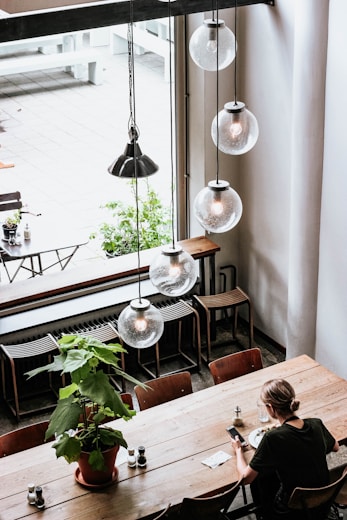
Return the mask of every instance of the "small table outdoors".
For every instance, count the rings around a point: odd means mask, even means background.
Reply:
[[[237,404],[243,411],[244,426],[237,428],[246,439],[250,432],[259,426],[256,403],[262,384],[268,379],[284,377],[293,385],[301,402],[300,413],[301,417],[320,417],[338,441],[345,442],[347,429],[347,381],[339,377],[306,355],[298,357],[183,397],[138,413],[133,419],[127,422],[120,420],[109,423],[122,431],[129,445],[136,447],[143,444],[146,448],[147,469],[128,468],[126,464],[119,465],[119,481],[96,493],[77,484],[74,479],[75,464],[68,465],[64,459],[57,459],[50,443],[0,459],[0,520],[41,519],[43,514],[47,520],[103,519],[122,520],[136,520],[164,509],[168,503],[175,505],[180,503],[184,497],[196,497],[203,494],[221,491],[226,486],[238,480],[235,458],[226,429],[231,423],[233,410]],[[47,508],[43,513],[28,504],[26,499],[27,485],[30,481],[42,486]],[[202,464],[203,460],[221,450],[232,456],[228,461],[214,469]],[[248,460],[253,456],[254,450],[249,448],[245,453]]]
[[[0,248],[9,256],[11,260],[20,260],[20,263],[13,275],[8,277],[11,283],[15,279],[20,269],[24,269],[30,272],[32,277],[39,275],[43,275],[44,272],[59,264],[61,269],[64,270],[71,260],[79,247],[88,243],[88,239],[80,232],[65,230],[59,233],[55,231],[52,234],[42,233],[37,226],[34,232],[29,240],[24,240],[23,236],[20,237],[21,241],[20,245],[11,245],[6,241],[2,239],[0,243]],[[51,252],[56,252],[56,261],[50,260],[49,265],[43,266],[42,254]],[[23,265],[28,258],[29,260],[29,265]],[[7,259],[4,259],[5,264]]]

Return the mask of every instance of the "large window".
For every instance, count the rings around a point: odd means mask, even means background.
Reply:
[[[131,201],[134,197],[128,181],[111,176],[106,169],[123,151],[128,140],[129,96],[127,41],[121,36],[117,25],[117,32],[108,27],[77,33],[78,44],[99,54],[103,69],[101,85],[88,84],[87,68],[74,67],[70,75],[60,68],[21,73],[0,77],[0,86],[2,100],[0,114],[0,161],[14,167],[1,169],[1,192],[20,191],[28,210],[41,216],[23,215],[23,224],[29,221],[32,233],[53,234],[58,227],[79,229],[88,236],[109,216],[109,212],[99,207],[112,200]],[[168,63],[161,53],[149,52],[155,50],[135,45],[135,87],[136,121],[140,131],[139,143],[143,152],[151,157],[159,166],[159,171],[148,180],[156,191],[165,205],[169,205],[171,197],[170,146],[170,116]],[[136,26],[152,37],[163,40],[167,39],[167,22],[154,20]],[[74,262],[84,262],[103,257],[98,241],[92,240],[74,257]],[[11,51],[20,60],[38,50],[33,47],[25,49],[12,44]],[[45,53],[56,53],[55,42],[43,41]],[[1,52],[6,52],[5,44]]]

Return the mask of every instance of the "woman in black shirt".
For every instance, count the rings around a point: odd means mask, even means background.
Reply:
[[[338,443],[326,428],[320,419],[301,419],[294,413],[298,410],[300,402],[296,400],[294,389],[286,380],[276,379],[267,382],[262,386],[261,399],[266,406],[270,416],[279,421],[280,425],[276,428],[269,430],[264,436],[248,466],[245,460],[240,442],[237,438],[231,441],[236,454],[238,472],[243,478],[245,484],[251,484],[254,501],[261,506],[265,518],[299,519],[297,511],[292,517],[287,505],[290,496],[295,487],[320,487],[329,484],[329,475],[326,458],[326,454],[332,451],[338,451],[339,447]]]

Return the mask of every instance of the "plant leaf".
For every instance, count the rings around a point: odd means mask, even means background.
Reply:
[[[65,399],[59,400],[56,408],[52,414],[48,428],[45,435],[45,440],[55,435],[59,435],[71,429],[76,429],[79,422],[79,420],[82,410],[79,404],[74,400],[74,396],[72,395]]]

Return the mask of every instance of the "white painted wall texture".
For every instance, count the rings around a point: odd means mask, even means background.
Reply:
[[[254,305],[256,326],[287,349],[287,358],[306,352],[343,377],[347,377],[346,335],[347,297],[347,151],[344,123],[347,118],[347,63],[344,57],[347,50],[347,34],[343,27],[347,16],[346,0],[320,0],[318,9],[317,0],[276,0],[276,7],[261,5],[239,8],[238,96],[257,117],[260,128],[259,140],[253,150],[238,158],[222,155],[221,177],[230,181],[243,199],[244,214],[237,228],[224,235],[210,235],[223,248],[217,259],[218,265],[232,261],[237,264],[240,284],[250,295]],[[193,126],[198,113],[206,128],[210,125],[211,107],[196,106],[194,91],[191,95],[191,121]],[[233,66],[224,75],[220,93],[220,108],[233,92]],[[211,170],[192,172],[192,186],[200,186],[211,178]],[[210,73],[204,73],[204,87],[211,94],[215,80]],[[215,155],[213,146],[205,146],[204,159],[205,164],[210,164]],[[190,63],[190,76],[197,74]],[[195,226],[196,234],[202,231]]]

